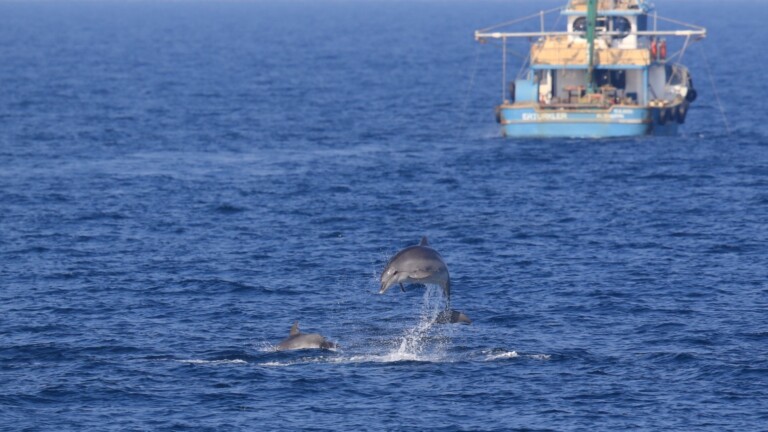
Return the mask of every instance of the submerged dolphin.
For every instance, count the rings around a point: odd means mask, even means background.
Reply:
[[[411,246],[401,250],[390,259],[381,276],[381,286],[379,294],[385,293],[392,285],[399,284],[402,290],[405,290],[403,284],[436,284],[442,287],[446,299],[450,301],[450,277],[447,267],[440,254],[429,246],[427,238],[423,236],[419,245]]]
[[[334,350],[339,347],[336,343],[328,341],[320,334],[304,334],[299,332],[298,321],[296,321],[290,330],[289,337],[282,341],[276,348],[277,351],[309,349],[327,349]]]
[[[470,318],[462,312],[454,310],[445,310],[440,313],[436,318],[435,322],[439,324],[453,324],[457,323],[466,324],[471,324],[472,322]]]

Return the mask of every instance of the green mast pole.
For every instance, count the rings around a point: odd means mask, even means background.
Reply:
[[[594,69],[595,39],[597,15],[597,0],[588,0],[587,23],[587,33],[586,35],[588,43],[588,69],[586,81],[586,85],[587,93],[590,94],[594,93]]]

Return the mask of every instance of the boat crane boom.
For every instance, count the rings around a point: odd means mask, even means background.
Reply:
[[[517,38],[527,38],[551,36],[583,36],[585,32],[489,32],[475,31],[475,40]],[[659,36],[690,37],[697,36],[704,38],[707,34],[706,29],[698,30],[681,30],[659,31],[612,32],[602,32],[598,35],[617,36],[633,35],[642,36]]]

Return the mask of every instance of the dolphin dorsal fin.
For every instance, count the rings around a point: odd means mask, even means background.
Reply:
[[[291,328],[289,335],[292,336],[297,335],[301,332],[299,332],[298,321],[295,321]]]
[[[421,240],[420,241],[419,246],[427,246],[429,245],[428,240],[426,236],[422,236]]]

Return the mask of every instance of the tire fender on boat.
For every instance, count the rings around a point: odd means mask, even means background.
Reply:
[[[665,125],[667,122],[668,118],[668,114],[666,109],[660,109],[659,112],[658,117],[658,121],[660,125]]]
[[[697,97],[697,93],[695,89],[693,88],[689,88],[688,92],[686,94],[686,100],[691,103],[695,101]]]
[[[684,124],[685,122],[686,117],[687,113],[687,105],[684,103],[678,106],[676,113],[676,118],[678,123],[680,124]]]

